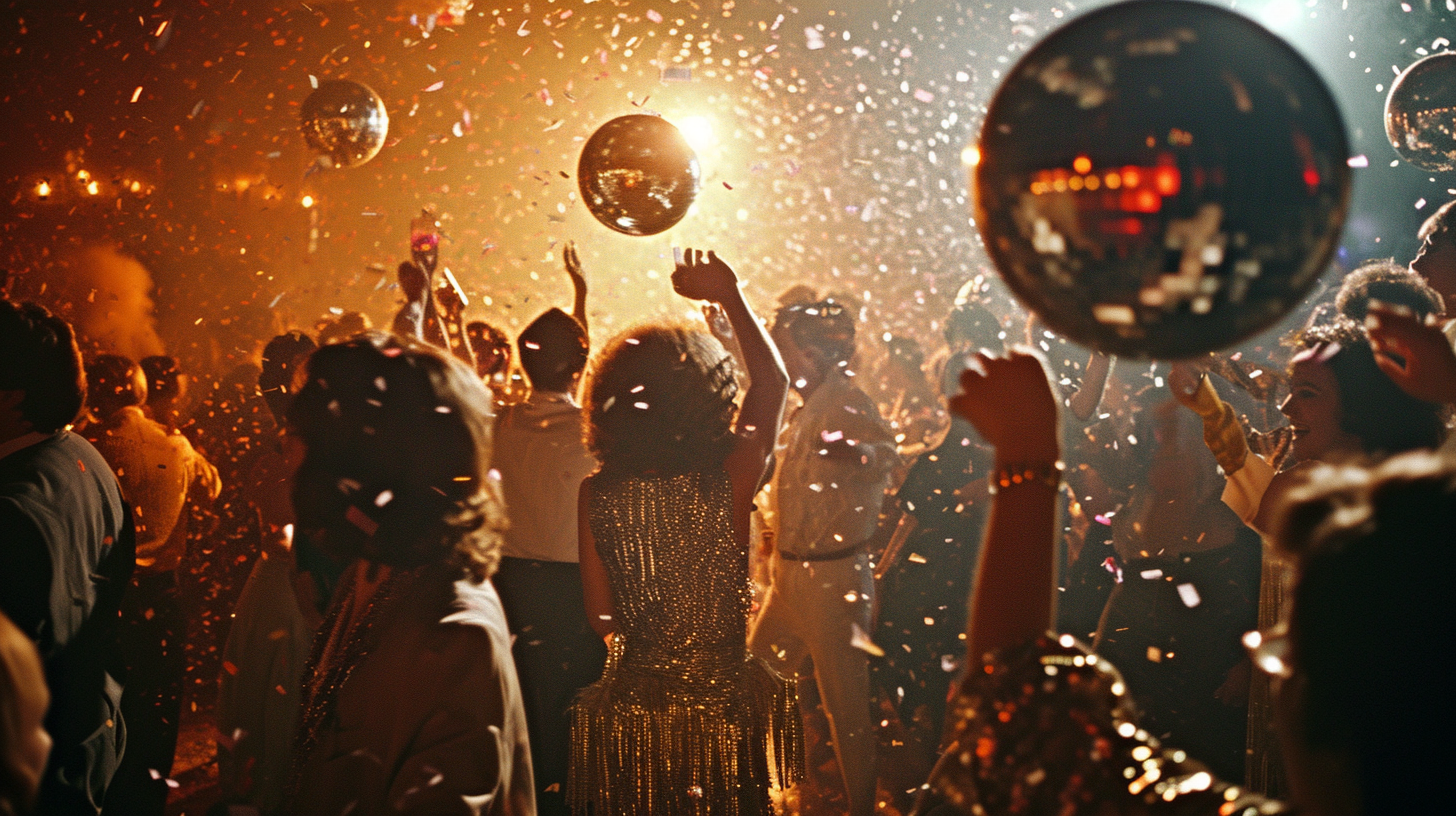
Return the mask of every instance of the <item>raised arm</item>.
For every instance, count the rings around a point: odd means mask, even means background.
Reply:
[[[1260,456],[1250,451],[1244,430],[1231,406],[1219,398],[1205,372],[1187,361],[1174,364],[1169,376],[1169,388],[1180,403],[1199,414],[1203,423],[1205,444],[1214,455],[1226,478],[1226,486],[1222,496],[1224,503],[1237,513],[1243,522],[1257,531],[1263,532],[1260,509],[1264,504],[1272,482],[1277,478],[1273,468]]]
[[[986,652],[1027,644],[1048,631],[1054,623],[1056,503],[1061,470],[1056,401],[1039,358],[1027,353],[1013,352],[1005,358],[979,354],[962,376],[963,393],[950,401],[950,409],[974,425],[985,440],[995,448],[995,468],[991,477],[995,492],[973,592],[968,629],[968,654],[972,665],[978,665]]]
[[[721,307],[738,341],[750,381],[739,415],[736,430],[739,441],[725,466],[735,484],[735,495],[748,502],[758,490],[782,422],[788,386],[788,376],[778,351],[742,296],[735,271],[713,253],[688,249],[672,274],[673,289],[685,297],[716,303]]]
[[[1093,351],[1077,391],[1069,398],[1068,406],[1073,415],[1085,423],[1094,416],[1100,404],[1108,378],[1113,366],[1113,356]]]
[[[573,305],[571,315],[575,318],[589,338],[589,330],[586,306],[588,288],[579,256],[574,242],[569,241],[565,244],[563,255],[565,270],[573,285]]]

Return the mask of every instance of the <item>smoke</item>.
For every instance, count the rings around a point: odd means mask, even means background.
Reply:
[[[43,297],[48,306],[72,323],[83,351],[87,353],[106,352],[124,355],[134,360],[147,356],[164,353],[164,345],[156,330],[153,301],[150,296],[153,286],[151,275],[140,262],[108,246],[93,246],[63,257],[56,264],[59,274],[46,276],[53,282]]]

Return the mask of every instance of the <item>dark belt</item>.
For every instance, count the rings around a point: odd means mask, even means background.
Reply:
[[[866,552],[865,548],[861,545],[856,544],[848,547],[836,550],[803,554],[793,554],[780,551],[780,558],[787,561],[804,562],[824,562],[838,560]]]

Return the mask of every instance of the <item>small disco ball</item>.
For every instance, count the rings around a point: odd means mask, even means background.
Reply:
[[[587,140],[578,164],[579,187],[587,208],[601,223],[618,232],[641,236],[657,234],[672,227],[684,217],[695,198],[700,186],[700,168],[696,155],[676,126],[659,116],[638,114],[619,117],[605,123]]]
[[[366,163],[380,152],[388,132],[389,118],[382,99],[370,88],[360,83],[344,80],[324,81],[303,103],[300,115],[300,127],[309,146],[335,167],[354,167]]]
[[[1311,66],[1282,40],[1243,16],[1211,5],[1170,0],[1134,0],[1091,12],[1055,31],[1016,64],[991,102],[977,147],[968,150],[975,215],[988,252],[1012,291],[1053,330],[1085,346],[1128,357],[1178,359],[1220,349],[1264,330],[1296,306],[1317,280],[1337,244],[1348,206],[1351,183],[1344,126],[1333,99]]]
[[[1384,116],[1386,133],[1393,147],[1405,161],[1427,170],[1439,172],[1456,169],[1456,52],[1442,52],[1425,57],[1408,67],[1393,83],[1386,101]]]

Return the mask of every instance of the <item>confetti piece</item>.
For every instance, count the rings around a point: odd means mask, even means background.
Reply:
[[[855,648],[859,649],[875,657],[881,657],[885,656],[884,650],[873,642],[857,623],[851,622],[852,632],[850,645]]]
[[[1188,608],[1196,608],[1201,602],[1201,598],[1195,586],[1190,583],[1184,583],[1177,586],[1177,590],[1182,601]]]
[[[379,526],[377,522],[370,518],[361,510],[357,507],[351,505],[345,513],[345,519],[368,536],[373,536],[377,530]]]

